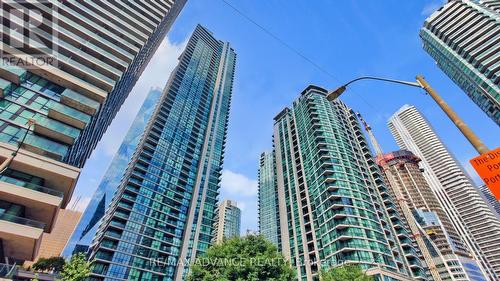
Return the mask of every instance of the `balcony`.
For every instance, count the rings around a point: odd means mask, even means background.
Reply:
[[[22,260],[33,260],[37,255],[41,240],[43,231],[45,224],[41,222],[7,214],[0,214],[0,239],[2,243],[5,256],[15,259]]]
[[[54,201],[56,197],[62,200],[59,207],[65,208],[71,198],[76,182],[81,169],[63,163],[44,156],[21,149],[9,165],[9,169],[39,178],[43,179],[43,186],[37,186],[32,184],[19,182],[7,178],[0,183],[2,185],[9,185],[9,187],[16,187],[23,188],[23,192],[37,192],[36,194],[42,196],[50,196]],[[11,153],[15,151],[16,147],[5,143],[0,143],[0,163],[11,157]]]
[[[0,199],[19,205],[25,206],[26,217],[44,223],[46,232],[50,232],[54,223],[60,207],[62,203],[64,194],[61,192],[31,183],[20,180],[3,174],[0,178]]]
[[[342,224],[337,224],[335,227],[336,230],[340,230],[351,227],[352,226],[354,225],[348,224],[340,223]]]
[[[329,176],[324,178],[324,182],[327,184],[333,183],[337,180],[332,176]],[[330,186],[327,188],[331,188],[334,189],[339,187],[334,186]]]
[[[332,204],[330,207],[331,210],[336,210],[344,208],[345,205],[342,203],[335,203],[337,204]]]
[[[0,237],[6,256],[18,260],[31,260],[36,257],[40,243],[42,233],[51,231],[57,217],[59,209],[66,207],[72,195],[80,169],[21,148],[16,156],[11,160],[6,171],[0,177],[0,200],[22,206],[24,210],[21,217],[3,214],[0,220]],[[10,158],[16,147],[6,143],[0,143],[0,164]]]
[[[332,218],[335,219],[343,219],[347,217],[348,216],[344,213],[337,213],[333,215]]]

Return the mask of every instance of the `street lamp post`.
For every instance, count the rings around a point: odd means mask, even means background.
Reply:
[[[382,81],[416,87],[423,89],[428,93],[441,108],[456,126],[468,140],[478,152],[479,154],[483,154],[489,151],[487,147],[455,112],[427,82],[422,76],[418,75],[416,78],[416,82],[412,82],[390,79],[369,76],[365,76],[354,79],[336,89],[328,94],[327,99],[331,101],[339,97],[347,88],[350,84],[360,80],[375,80]]]

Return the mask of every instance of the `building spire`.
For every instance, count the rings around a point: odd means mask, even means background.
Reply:
[[[381,156],[383,155],[383,151],[380,145],[376,139],[372,131],[370,126],[368,124],[363,118],[359,112],[356,113],[356,114],[364,126],[369,136],[371,142],[375,150],[376,156]]]

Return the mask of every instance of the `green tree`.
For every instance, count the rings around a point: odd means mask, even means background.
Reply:
[[[328,269],[330,270],[322,270],[320,273],[320,280],[323,281],[374,281],[373,277],[366,275],[360,267],[355,265],[344,265],[344,266]]]
[[[69,262],[64,265],[61,275],[63,281],[81,281],[90,275],[90,263],[86,261],[86,257],[82,252],[72,256]]]
[[[220,244],[210,247],[205,254],[196,259],[190,269],[190,273],[187,278],[188,281],[259,281],[263,280],[272,281],[285,281],[294,280],[295,274],[290,265],[278,251],[274,245],[266,240],[261,236],[250,235],[242,238],[238,237],[227,240]]]
[[[39,258],[37,262],[33,264],[32,268],[36,271],[51,272],[60,272],[63,268],[65,264],[65,262],[64,258],[60,257],[51,257],[49,258]]]

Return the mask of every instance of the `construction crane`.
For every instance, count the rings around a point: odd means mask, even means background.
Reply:
[[[434,280],[439,281],[443,281],[439,273],[433,258],[424,240],[421,235],[426,233],[422,233],[419,228],[411,210],[406,201],[403,194],[392,176],[391,168],[384,159],[382,150],[373,133],[371,128],[363,118],[358,111],[357,115],[365,128],[376,152],[377,163],[383,169],[390,186],[394,193],[399,206],[406,220],[414,238],[421,251],[423,257]]]

